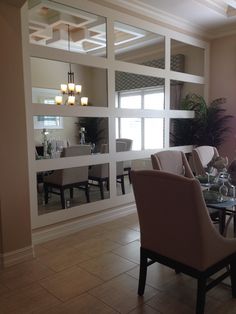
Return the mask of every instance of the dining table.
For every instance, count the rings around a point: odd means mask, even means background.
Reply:
[[[222,196],[220,192],[215,190],[215,184],[212,180],[212,182],[208,182],[202,181],[200,178],[200,183],[202,188],[204,198],[209,211],[214,210],[218,211],[219,223],[219,230],[222,235],[225,236],[227,235],[228,229],[229,226],[231,221],[233,220],[233,236],[236,237],[236,199],[235,195],[227,196],[223,195]],[[215,196],[213,197],[208,198],[211,194]],[[199,178],[198,176],[197,179],[199,179]]]

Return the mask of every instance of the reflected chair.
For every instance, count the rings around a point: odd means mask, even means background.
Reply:
[[[166,150],[168,151],[161,151],[151,155],[151,159],[153,168],[155,170],[161,170],[175,174],[185,176],[189,178],[193,178],[194,176],[191,169],[189,164],[185,155],[182,151]]]
[[[193,163],[195,175],[206,175],[206,173],[205,169],[210,161],[211,161],[217,157],[219,157],[219,154],[217,148],[212,146],[200,146],[195,148],[194,148],[192,152]]]
[[[236,298],[236,239],[228,239],[223,237],[215,230],[208,213],[202,193],[200,184],[197,179],[177,175],[162,171],[148,170],[140,170],[138,171],[131,171],[131,176],[138,214],[141,232],[140,267],[138,293],[140,296],[144,294],[147,270],[147,267],[155,262],[158,262],[176,270],[176,273],[183,273],[191,276],[197,280],[197,291],[196,314],[203,314],[206,296],[206,292],[227,277],[231,276],[232,296]],[[212,276],[221,270],[225,270],[216,279],[212,279]],[[206,281],[211,277],[211,281]]]
[[[78,167],[56,170],[54,171],[43,179],[44,185],[44,194],[45,204],[49,203],[48,202],[48,195],[50,191],[50,193],[60,195],[62,208],[65,209],[65,197],[64,193],[66,189],[70,189],[70,198],[73,198],[73,188],[83,189],[85,192],[87,202],[91,201],[89,197],[88,172],[88,166],[81,166],[83,167]],[[61,157],[71,157],[76,156],[87,155],[91,154],[91,149],[90,145],[79,145],[75,146],[71,146],[63,149]]]
[[[116,139],[116,141],[121,142],[125,142],[126,144],[126,151],[131,151],[132,149],[133,141],[132,139],[124,138],[118,138],[120,139]],[[131,183],[130,173],[131,169],[131,160],[127,160],[129,161],[124,161],[124,169],[125,175],[128,175],[129,181]]]
[[[90,184],[94,186],[94,181],[96,182],[99,187],[100,191],[101,199],[104,199],[104,183],[106,186],[108,190],[109,188],[109,169],[108,164],[101,164],[97,165],[93,165],[89,170],[89,176]],[[123,161],[121,161],[116,163],[116,176],[117,182],[121,184],[122,195],[123,194],[125,194],[124,173],[124,165]],[[117,152],[121,152],[126,150],[126,143],[124,142],[120,142],[116,141],[116,150]],[[106,144],[102,144],[101,147],[101,154],[108,153],[108,145]]]

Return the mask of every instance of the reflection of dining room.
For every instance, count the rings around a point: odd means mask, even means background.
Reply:
[[[236,291],[236,213],[235,209],[236,169],[235,87],[236,81],[235,34],[236,18],[234,1],[212,0],[176,1],[175,6],[171,1],[75,0],[22,0],[18,1],[4,0],[0,2],[0,31],[2,36],[1,59],[1,122],[2,130],[0,220],[0,313],[101,313],[234,314]]]

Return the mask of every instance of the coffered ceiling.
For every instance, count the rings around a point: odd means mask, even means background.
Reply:
[[[117,8],[121,8],[132,11],[144,15],[148,17],[157,19],[162,22],[185,29],[189,31],[203,35],[209,38],[214,38],[234,33],[236,32],[236,0],[90,0],[91,2],[95,2],[99,4],[104,4],[110,7],[114,6]]]

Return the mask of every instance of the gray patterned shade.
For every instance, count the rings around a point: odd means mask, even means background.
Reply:
[[[162,78],[158,78],[150,76],[134,74],[132,73],[117,71],[116,74],[115,87],[116,91],[129,90],[137,89],[139,88],[152,87],[157,86],[164,85],[164,79]],[[171,57],[171,70],[174,71],[180,72],[184,72],[184,60],[185,56],[181,54],[179,54]],[[165,62],[164,58],[160,59],[156,59],[145,62],[143,65],[149,66],[157,68],[163,68],[163,70],[165,66]],[[174,81],[175,83],[179,83],[180,82]]]

